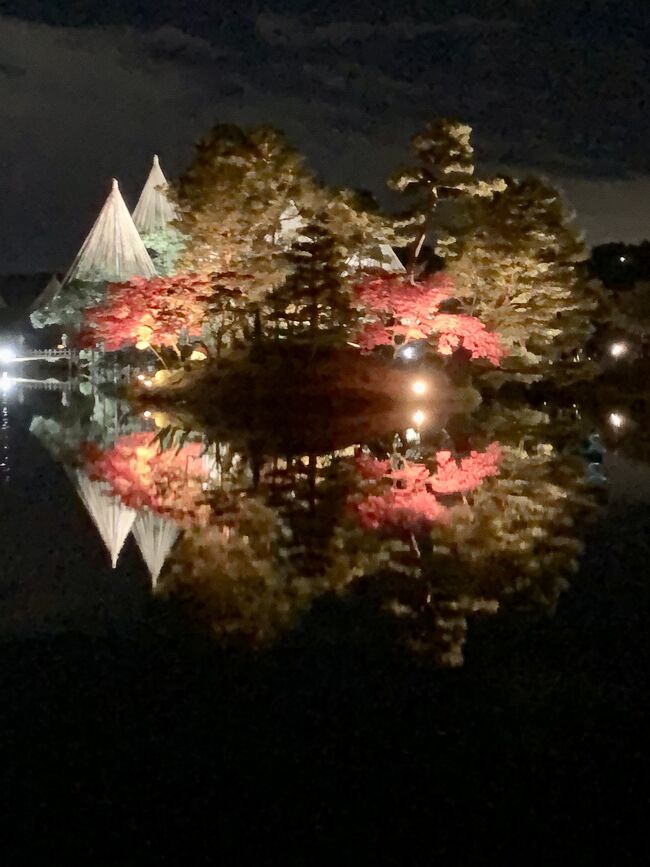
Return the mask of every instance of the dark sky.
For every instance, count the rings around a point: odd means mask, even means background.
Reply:
[[[193,140],[215,122],[272,123],[283,128],[327,182],[369,187],[381,194],[384,176],[405,156],[409,136],[426,120],[437,115],[455,115],[474,125],[478,154],[488,169],[533,170],[546,174],[563,185],[591,242],[609,239],[634,240],[650,236],[650,112],[647,105],[650,76],[650,12],[641,0],[554,2],[550,0],[419,0],[273,0],[266,2],[205,2],[182,0],[0,0],[0,271],[66,268],[107,193],[109,177],[117,176],[133,206],[154,152],[159,152],[166,172],[173,177],[188,161]]]

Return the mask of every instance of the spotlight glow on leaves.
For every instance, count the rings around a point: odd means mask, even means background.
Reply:
[[[211,291],[211,285],[208,278],[182,274],[171,277],[148,279],[134,278],[124,283],[109,284],[104,302],[87,310],[84,319],[84,329],[79,338],[80,346],[93,346],[103,343],[107,350],[115,350],[132,345],[145,350],[148,346],[177,348],[180,333],[184,331],[191,337],[199,337]]]
[[[363,281],[355,288],[357,304],[366,311],[366,322],[356,340],[365,354],[382,345],[394,345],[397,337],[407,340],[429,339],[441,355],[449,355],[461,347],[467,350],[473,359],[484,358],[497,367],[506,352],[497,334],[489,332],[481,321],[473,316],[440,312],[441,305],[453,297],[453,284],[445,274],[436,274],[423,281],[415,282],[401,275],[374,274]]]

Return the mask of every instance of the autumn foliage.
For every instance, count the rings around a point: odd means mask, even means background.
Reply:
[[[382,274],[369,276],[357,286],[355,292],[356,302],[365,312],[365,323],[357,337],[362,352],[367,353],[381,345],[397,345],[397,337],[404,342],[423,339],[431,340],[436,350],[443,355],[449,355],[459,348],[467,350],[473,359],[484,358],[497,367],[506,352],[497,334],[489,332],[481,321],[472,315],[441,312],[442,305],[453,297],[453,284],[445,274],[437,273],[422,281],[413,281],[401,274],[395,275]]]
[[[432,473],[425,464],[402,459],[397,464],[392,460],[380,460],[365,456],[358,457],[356,463],[363,490],[362,495],[350,498],[350,505],[363,528],[390,533],[422,533],[437,523],[444,523],[448,517],[448,508],[438,497],[467,493],[476,489],[486,477],[498,475],[502,451],[495,441],[483,452],[471,451],[469,455],[459,460],[455,459],[450,451],[438,451],[435,456],[436,469]]]
[[[205,501],[204,485],[208,480],[209,466],[203,456],[204,449],[202,443],[186,443],[180,448],[161,449],[150,431],[121,436],[110,448],[102,449],[88,442],[83,449],[86,471],[91,479],[106,482],[114,495],[119,497],[126,506],[138,510],[145,508],[169,518],[186,527],[207,524],[211,513],[210,507]]]
[[[83,346],[95,346],[102,343],[107,350],[116,350],[133,344],[142,350],[150,346],[176,348],[180,336],[183,332],[189,337],[199,337],[212,289],[209,279],[202,276],[181,274],[173,276],[148,279],[135,277],[125,283],[109,284],[105,298],[102,303],[87,310],[84,317],[84,326],[78,342]]]

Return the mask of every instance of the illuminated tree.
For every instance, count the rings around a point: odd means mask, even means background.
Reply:
[[[317,193],[315,182],[297,152],[291,148],[281,133],[267,126],[247,131],[232,125],[218,125],[197,145],[193,162],[174,187],[174,194],[179,216],[176,225],[185,238],[185,247],[180,260],[181,267],[201,273],[220,272],[246,273],[254,277],[246,286],[250,301],[260,301],[268,290],[281,283],[286,273],[283,246],[276,239],[281,227],[281,217],[292,203],[308,204]]]
[[[503,189],[504,185],[500,179],[485,181],[475,179],[473,148],[470,140],[472,127],[449,119],[438,119],[429,123],[421,133],[413,137],[411,143],[414,165],[400,170],[388,180],[392,189],[405,193],[410,202],[406,215],[412,231],[411,237],[414,242],[413,259],[417,259],[427,234],[433,227],[433,217],[440,201],[456,201],[476,197],[491,197],[495,190]]]
[[[409,235],[405,233],[399,222],[382,214],[376,202],[370,195],[346,189],[340,189],[328,194],[324,210],[320,216],[328,232],[336,239],[340,255],[344,261],[346,273],[356,273],[381,269],[392,272],[405,270],[393,250],[394,246],[402,246],[408,241]]]
[[[486,200],[474,200],[466,204],[467,225],[463,231],[439,240],[437,253],[446,259],[447,270],[453,279],[457,294],[488,328],[499,333],[510,354],[503,367],[518,375],[532,377],[550,374],[549,366],[571,361],[577,350],[584,345],[592,330],[591,315],[597,303],[596,293],[588,283],[581,262],[584,258],[584,249],[570,221],[571,217],[557,191],[545,182],[533,178],[522,181],[509,180],[507,188]]]
[[[44,328],[50,326],[57,326],[73,334],[77,332],[82,328],[86,312],[88,308],[99,304],[104,297],[105,283],[90,283],[77,280],[72,280],[61,287],[45,306],[33,312],[30,316],[31,323],[36,328]]]
[[[355,288],[356,302],[364,313],[365,324],[356,339],[364,353],[381,345],[396,345],[400,342],[424,339],[430,340],[440,354],[449,355],[462,346],[474,358],[485,358],[492,364],[498,366],[505,352],[498,335],[488,331],[483,323],[474,316],[442,312],[441,307],[452,298],[454,287],[447,274],[438,273],[418,282],[399,275],[369,276]]]
[[[333,239],[341,276],[378,266],[400,271],[402,266],[392,250],[392,245],[402,243],[395,222],[381,214],[374,200],[349,190],[331,191],[319,186],[299,155],[278,131],[265,127],[245,131],[239,127],[222,125],[214,128],[208,137],[197,145],[193,162],[175,186],[174,196],[179,216],[176,226],[184,238],[185,247],[180,257],[179,266],[199,273],[226,272],[248,277],[244,287],[247,300],[254,306],[263,303],[268,293],[279,288],[297,269],[296,249],[311,241],[317,253],[325,233]],[[323,255],[329,256],[328,249],[322,247]]]
[[[135,345],[138,349],[172,347],[179,356],[179,340],[184,333],[188,337],[199,337],[212,291],[210,280],[194,275],[180,275],[172,277],[151,279],[135,278],[123,283],[108,285],[104,302],[87,310],[84,319],[85,328],[80,337],[80,345],[93,346],[101,344],[109,351]]]
[[[245,292],[238,286],[246,286],[250,279],[239,278],[233,274],[210,274],[211,288],[205,308],[204,331],[208,332],[214,347],[215,355],[218,360],[221,356],[222,349],[232,345],[237,338],[244,340],[249,330]]]
[[[312,342],[323,337],[343,337],[354,318],[354,312],[350,303],[350,292],[345,275],[344,252],[337,243],[337,239],[328,232],[323,223],[313,222],[305,227],[305,240],[295,242],[288,251],[287,260],[290,270],[283,284],[269,296],[270,319],[277,324],[276,333],[289,338],[309,337]]]
[[[144,244],[150,254],[158,275],[165,276],[176,274],[180,270],[179,264],[185,245],[184,237],[179,230],[172,226],[168,226],[163,229],[142,234],[141,236]]]

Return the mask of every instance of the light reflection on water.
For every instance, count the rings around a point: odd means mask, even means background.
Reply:
[[[470,622],[476,617],[497,614],[501,609],[552,610],[567,586],[581,551],[581,539],[604,491],[603,448],[583,412],[484,405],[471,414],[423,402],[418,422],[412,409],[359,426],[360,419],[334,424],[327,451],[310,449],[311,431],[302,431],[300,454],[257,429],[247,434],[204,431],[154,410],[134,414],[126,403],[105,395],[72,393],[58,406],[33,415],[30,430],[65,472],[105,551],[106,562],[117,568],[134,544],[152,589],[221,641],[265,645],[287,636],[323,598],[361,598],[386,616],[407,646],[433,654],[441,665],[461,665]],[[8,394],[3,404],[0,431],[4,475],[9,472]],[[605,462],[618,475],[627,471],[625,459],[608,456]],[[323,429],[314,432],[313,441],[323,443]],[[367,440],[359,441],[358,430],[367,430]]]
[[[6,397],[6,393],[3,392],[0,407],[0,477],[5,485],[11,480],[11,462],[9,440],[9,429],[10,425],[9,414],[9,409]]]

